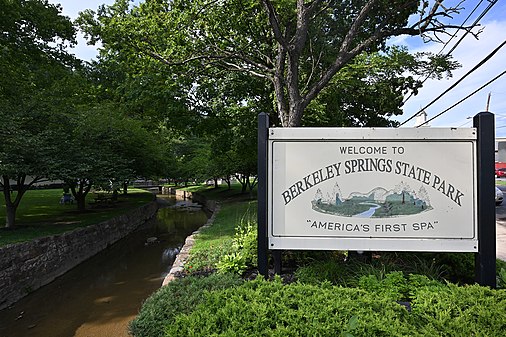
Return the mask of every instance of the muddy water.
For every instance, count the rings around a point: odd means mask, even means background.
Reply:
[[[143,301],[154,291],[159,288],[164,277],[168,273],[178,250],[188,235],[207,221],[207,216],[203,211],[193,212],[183,211],[171,208],[161,208],[158,212],[156,219],[145,224],[141,229],[73,269],[50,284],[41,288],[19,301],[10,308],[0,311],[0,337],[115,337],[128,336],[127,325],[136,315]],[[148,238],[157,237],[157,242],[147,244]]]

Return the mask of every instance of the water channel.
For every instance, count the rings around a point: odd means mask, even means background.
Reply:
[[[156,218],[146,223],[137,231],[63,275],[51,283],[37,290],[19,301],[9,308],[0,311],[0,337],[116,337],[129,336],[127,330],[128,323],[136,316],[143,301],[160,286],[185,238],[208,220],[205,211],[190,211],[178,208],[164,207],[159,209]],[[163,202],[168,206],[176,203],[174,198],[164,198]]]
[[[360,204],[371,206],[368,210],[358,214],[353,215],[353,217],[364,218],[371,218],[374,214],[377,209],[381,208],[381,206],[374,203],[369,203],[365,202]]]

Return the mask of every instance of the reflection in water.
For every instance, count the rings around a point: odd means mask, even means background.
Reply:
[[[177,253],[188,235],[207,221],[207,215],[202,211],[192,212],[162,207],[158,212],[156,219],[148,222],[139,230],[78,266],[48,285],[34,292],[7,309],[0,311],[0,336],[79,337],[128,336],[126,328],[129,321],[135,317],[143,301],[154,291],[160,287],[164,276],[168,273]]]

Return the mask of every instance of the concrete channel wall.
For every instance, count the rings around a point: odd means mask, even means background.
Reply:
[[[172,281],[177,278],[177,274],[184,271],[184,267],[189,257],[190,251],[194,245],[196,236],[200,233],[202,229],[209,227],[213,224],[214,220],[220,209],[220,205],[212,199],[203,203],[208,210],[212,212],[212,215],[205,224],[195,231],[189,236],[185,240],[185,242],[179,253],[177,255],[171,269],[162,282],[162,287],[168,284]]]
[[[32,241],[0,247],[0,310],[7,307],[31,292],[51,282],[56,278],[129,234],[146,221],[154,216],[158,208],[158,202],[154,201],[148,204],[133,210],[128,213],[98,224],[78,229],[58,235],[40,238]]]
[[[204,225],[187,237],[183,246],[177,256],[172,266],[170,271],[163,280],[162,287],[168,284],[176,278],[178,273],[184,271],[184,266],[188,260],[190,251],[194,244],[195,240],[195,236],[199,234],[201,230],[212,225],[216,216],[220,209],[220,205],[214,200],[209,200],[200,194],[184,191],[169,187],[162,187],[162,193],[166,194],[176,195],[177,198],[187,199],[191,199],[192,201],[204,206],[208,211],[212,212],[212,215]]]

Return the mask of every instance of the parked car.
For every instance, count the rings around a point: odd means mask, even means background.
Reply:
[[[499,168],[495,170],[495,173],[496,177],[501,178],[506,177],[506,168]]]
[[[495,201],[497,206],[501,204],[503,201],[503,193],[496,185],[495,192]]]

